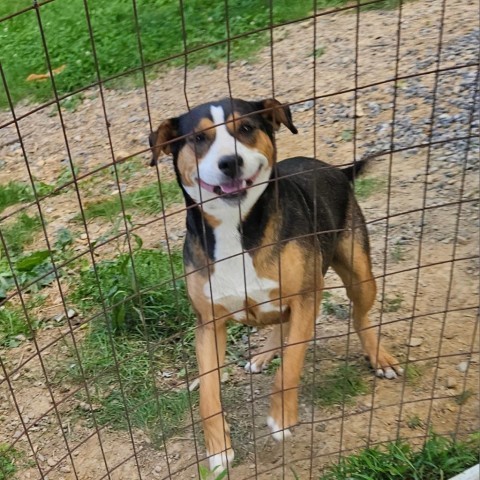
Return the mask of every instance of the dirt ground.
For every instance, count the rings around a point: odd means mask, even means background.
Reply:
[[[268,436],[265,422],[272,377],[265,374],[250,377],[237,366],[226,384],[226,409],[233,431],[234,447],[242,460],[228,473],[230,479],[318,478],[325,465],[358,448],[401,437],[418,443],[430,427],[440,434],[472,432],[479,429],[479,337],[478,333],[479,249],[478,210],[479,184],[477,141],[467,158],[462,143],[454,153],[425,147],[375,157],[366,175],[378,179],[378,189],[360,202],[370,230],[374,271],[378,284],[378,301],[372,314],[386,345],[419,375],[388,381],[375,378],[365,369],[359,343],[346,321],[324,313],[317,321],[317,339],[308,356],[305,372],[311,376],[347,359],[360,368],[372,391],[341,407],[313,408],[307,393],[300,398],[300,423],[290,441],[280,446]],[[68,166],[71,157],[80,177],[115,160],[127,157],[133,172],[116,183],[114,176],[99,172],[78,182],[81,203],[121,190],[127,192],[154,181],[157,171],[148,167],[149,106],[152,124],[185,111],[188,106],[229,95],[253,100],[273,96],[291,105],[299,136],[282,130],[277,139],[279,159],[294,155],[314,155],[339,166],[372,151],[372,140],[390,141],[390,130],[381,128],[392,119],[393,107],[408,113],[411,124],[430,117],[437,78],[434,73],[420,77],[421,86],[431,94],[416,95],[407,76],[435,70],[442,4],[440,0],[408,2],[403,6],[398,65],[396,59],[398,11],[361,12],[357,35],[355,14],[339,13],[319,17],[313,20],[276,29],[273,50],[265,48],[254,61],[189,69],[185,78],[182,68],[164,72],[148,83],[148,105],[144,90],[105,90],[106,118],[97,88],[87,92],[75,111],[63,111],[68,151],[57,111],[50,106],[18,121],[32,175],[39,181],[52,183]],[[58,339],[69,327],[52,325],[39,331],[36,339],[11,349],[0,349],[4,370],[0,377],[0,443],[15,444],[32,462],[19,472],[17,479],[82,480],[186,479],[198,477],[197,460],[205,458],[200,427],[186,420],[184,431],[156,450],[142,431],[119,432],[110,427],[96,430],[79,420],[70,385],[55,385],[50,382],[52,359],[62,360],[66,346]],[[165,221],[161,216],[134,218],[147,248],[179,245],[184,231],[184,214],[177,204],[168,209]],[[79,212],[79,198],[73,189],[45,200],[41,205],[50,238],[64,225],[77,232],[77,251],[88,249],[86,231],[71,219]],[[0,155],[0,182],[30,180],[10,112],[0,112]],[[446,50],[478,28],[478,1],[447,0],[442,41]],[[48,301],[37,314],[48,319],[64,311],[61,299],[67,285],[48,287]],[[461,80],[452,77],[451,94],[439,95],[437,105],[455,113],[458,107],[448,99],[463,92]],[[441,69],[476,61],[462,56],[462,49],[441,58]],[[328,273],[327,284],[337,302],[347,303],[338,278]],[[109,232],[110,226],[97,220],[88,223],[88,235],[93,240]],[[162,181],[173,179],[170,159],[164,158],[157,170]],[[387,311],[380,300],[402,298],[398,311]],[[99,259],[112,254],[116,246],[108,245],[99,252]],[[19,105],[15,114],[21,118],[33,105]],[[253,333],[252,344],[262,345],[264,332]],[[31,248],[40,249],[46,244],[41,235]],[[76,342],[82,342],[82,328],[73,329]],[[415,430],[408,424],[413,417],[421,419]],[[406,79],[391,83],[396,71]],[[470,73],[478,71],[478,63],[463,70]],[[375,87],[353,89],[385,80]],[[321,48],[323,53],[315,58],[311,52]],[[356,129],[355,140],[345,133]],[[429,125],[425,122],[423,133],[428,136]],[[43,473],[35,465],[34,454]]]

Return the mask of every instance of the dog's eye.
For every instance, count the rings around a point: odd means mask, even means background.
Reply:
[[[249,124],[244,124],[240,126],[239,131],[240,133],[247,134],[251,133],[254,129],[255,128],[251,125]]]
[[[199,133],[194,136],[194,142],[198,144],[203,143],[206,139],[206,137],[205,133]]]

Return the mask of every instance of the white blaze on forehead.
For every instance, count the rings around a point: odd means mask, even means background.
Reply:
[[[216,135],[215,140],[211,147],[219,156],[235,154],[236,142],[234,137],[229,133],[225,124],[225,113],[222,107],[218,106],[211,106],[210,109],[213,121],[216,126],[215,131]]]

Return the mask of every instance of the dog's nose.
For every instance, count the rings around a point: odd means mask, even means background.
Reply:
[[[240,174],[240,170],[243,165],[243,160],[241,156],[237,155],[228,155],[230,156],[225,156],[220,159],[218,165],[219,169],[221,170],[223,174],[231,178],[234,178]]]

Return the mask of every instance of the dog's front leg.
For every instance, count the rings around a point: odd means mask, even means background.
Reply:
[[[209,464],[211,470],[227,468],[227,464],[233,461],[234,453],[231,447],[229,428],[223,413],[220,396],[220,380],[221,374],[220,370],[224,362],[226,346],[226,323],[225,319],[204,321],[200,317],[196,333],[196,350],[200,379],[200,414],[202,419]]]
[[[298,422],[298,386],[308,343],[313,337],[315,317],[317,310],[313,298],[303,298],[296,299],[290,304],[291,311],[289,335],[287,344],[283,349],[283,361],[276,374],[271,403],[270,415],[267,420],[274,439],[279,441],[292,435],[289,429]],[[317,304],[321,301],[317,299]]]

